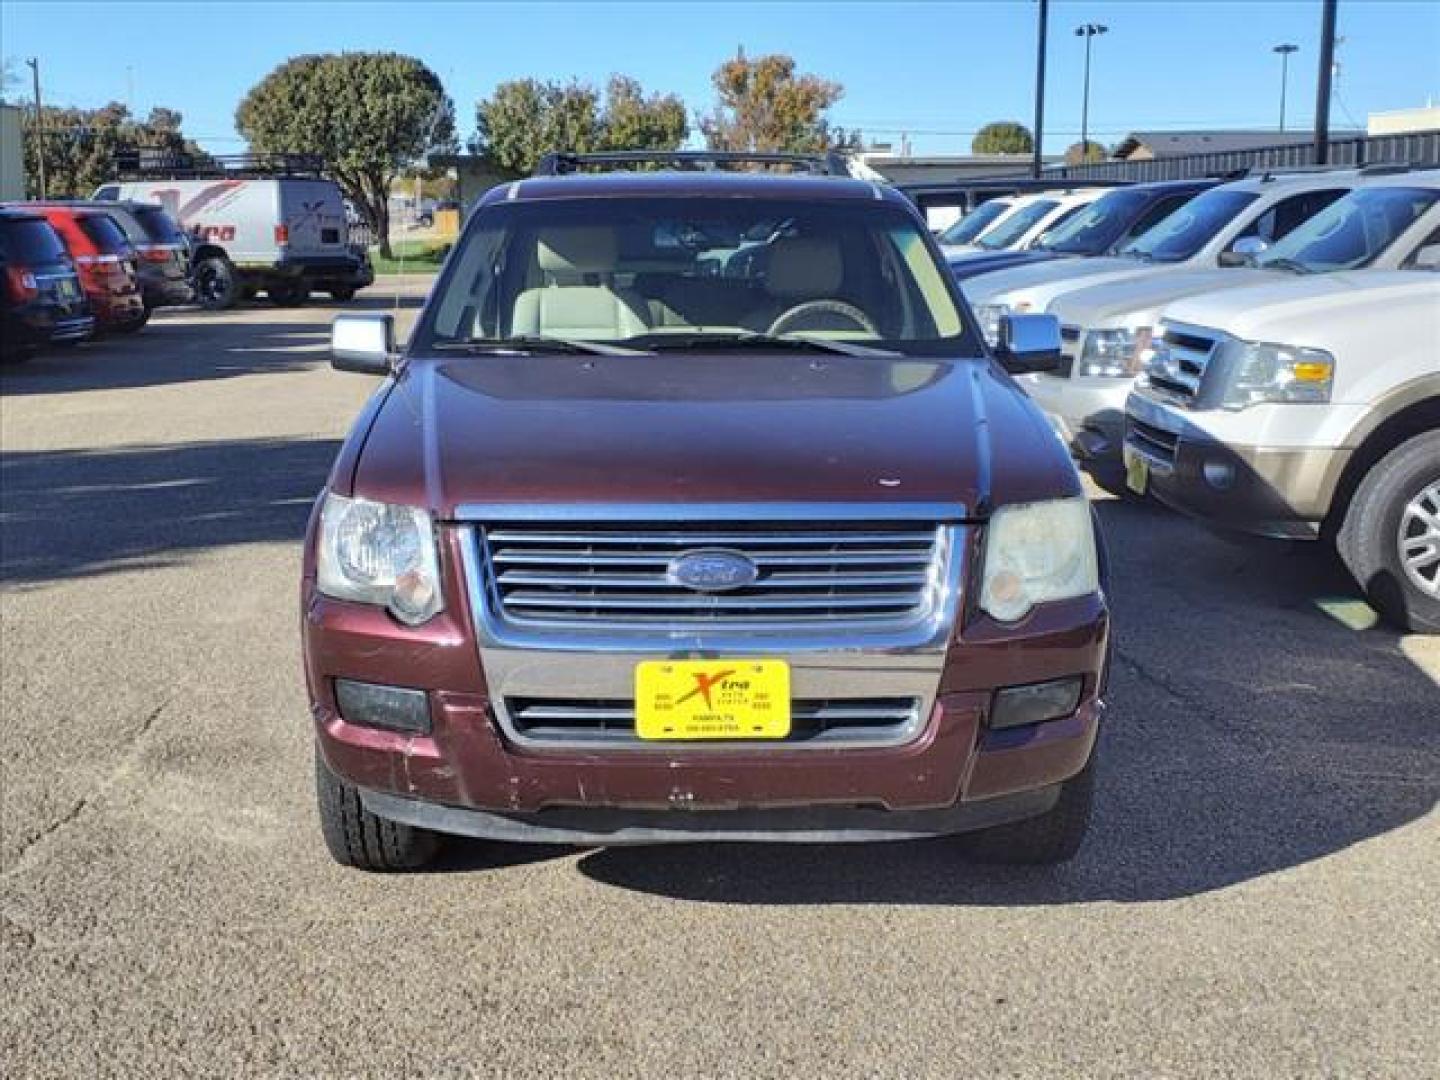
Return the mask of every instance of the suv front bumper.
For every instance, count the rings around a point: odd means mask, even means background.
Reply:
[[[1276,538],[1315,539],[1329,508],[1329,494],[1350,456],[1348,448],[1275,448],[1222,441],[1185,418],[1182,412],[1137,394],[1128,400],[1124,451],[1128,472],[1138,468],[1146,474],[1148,490],[1161,502],[1178,511],[1227,528]]]
[[[1118,468],[1121,462],[1125,420],[1125,403],[1135,381],[1129,377],[1114,379],[1082,378],[1037,374],[1019,379],[1027,393],[1044,412],[1051,424],[1074,457],[1088,466]]]

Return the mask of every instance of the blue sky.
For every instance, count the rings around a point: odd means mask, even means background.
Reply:
[[[711,107],[711,71],[742,44],[749,54],[788,51],[806,69],[840,81],[847,91],[831,118],[875,138],[897,141],[907,131],[916,152],[964,152],[974,129],[994,118],[1032,118],[1035,4],[1029,0],[940,3],[554,3],[550,4],[267,2],[261,0],[81,3],[6,1],[0,7],[0,51],[21,81],[8,89],[12,97],[28,92],[27,56],[40,57],[46,101],[85,106],[128,100],[139,113],[161,104],[183,112],[186,131],[215,152],[244,149],[233,128],[234,106],[253,83],[292,53],[384,48],[414,54],[438,72],[456,102],[462,136],[473,130],[474,102],[503,80],[524,76],[602,81],[613,71],[633,75],[648,89],[677,92],[694,110]],[[1091,135],[1113,143],[1131,129],[1274,126],[1278,120],[1279,62],[1270,47],[1285,40],[1301,47],[1291,62],[1288,126],[1307,126],[1313,117],[1320,0],[1202,0],[1198,2],[1052,0],[1046,150],[1058,150],[1079,138],[1082,48],[1072,29],[1083,21],[1111,27],[1094,49],[1090,113]],[[1341,74],[1332,127],[1364,126],[1367,113],[1440,101],[1440,8],[1435,0],[1340,0]]]

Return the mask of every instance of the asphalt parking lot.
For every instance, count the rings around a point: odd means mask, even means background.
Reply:
[[[0,600],[3,604],[3,1011],[0,1066],[6,1076],[85,1075],[939,1076],[1433,1076],[1440,1057],[1440,817],[1440,647],[1382,629],[1318,550],[1228,542],[1151,506],[1101,501],[1112,552],[1119,647],[1094,831],[1079,860],[1061,870],[1001,870],[958,863],[943,844],[808,848],[729,846],[579,851],[456,844],[436,873],[381,878],[340,870],[326,855],[314,820],[308,721],[298,655],[296,599],[300,538],[308,507],[371,380],[330,372],[325,351],[331,307],[162,313],[141,336],[45,357],[0,375]],[[408,321],[422,286],[411,283],[397,303]],[[376,287],[359,306],[396,304]]]

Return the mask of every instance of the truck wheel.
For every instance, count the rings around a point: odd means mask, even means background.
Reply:
[[[1093,801],[1096,752],[1092,752],[1091,759],[1080,773],[1063,783],[1059,800],[1051,810],[1035,818],[993,827],[957,837],[963,853],[973,861],[1017,865],[1039,865],[1066,862],[1077,853],[1087,832]]]
[[[356,788],[337,777],[326,764],[317,748],[315,752],[315,768],[317,799],[322,835],[332,857],[342,865],[370,871],[396,871],[418,869],[427,864],[440,848],[439,834],[379,818],[364,808]]]
[[[356,294],[356,288],[353,286],[345,285],[330,288],[329,293],[332,298],[340,303],[348,302],[353,299]]]
[[[1359,485],[1335,540],[1340,557],[1371,603],[1385,619],[1401,629],[1440,635],[1440,431],[1431,431],[1409,439],[1377,462]]]
[[[284,307],[299,306],[308,300],[310,290],[304,282],[299,280],[288,280],[270,284],[267,288],[267,296],[273,304]]]
[[[207,310],[223,310],[233,307],[240,294],[240,284],[233,264],[222,256],[211,256],[198,261],[193,272],[196,298],[201,307]]]
[[[147,325],[149,321],[154,309],[146,307],[139,318],[130,322],[117,326],[116,330],[123,333],[135,333]]]

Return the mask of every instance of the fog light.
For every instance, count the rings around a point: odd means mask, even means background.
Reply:
[[[1062,718],[1074,712],[1079,703],[1083,682],[1082,676],[1075,676],[1034,684],[1005,688],[996,692],[989,720],[990,728],[1009,728]]]
[[[1217,490],[1224,491],[1229,489],[1233,486],[1235,479],[1235,470],[1229,463],[1215,461],[1206,461],[1202,468],[1204,478],[1211,487]]]
[[[429,734],[431,730],[428,696],[425,691],[374,684],[338,678],[335,682],[336,700],[342,717],[346,722],[370,727],[415,734]]]

